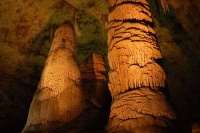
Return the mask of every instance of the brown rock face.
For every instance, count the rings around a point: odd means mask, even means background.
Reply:
[[[98,107],[102,107],[108,105],[110,101],[110,92],[109,92],[106,80],[106,71],[105,64],[103,60],[103,57],[98,53],[96,52],[92,54],[87,58],[84,61],[81,65],[80,67],[81,73],[82,85],[84,93],[86,100]]]
[[[112,102],[109,122],[107,128],[108,132],[112,133],[117,131],[130,132],[136,131],[141,132],[149,131],[160,132],[162,127],[168,127],[167,119],[175,119],[175,115],[171,107],[168,103],[163,93],[161,93],[160,88],[165,86],[165,82],[166,76],[161,66],[157,62],[158,59],[162,58],[152,25],[152,17],[146,0],[139,0],[135,1],[131,0],[122,0],[116,1],[110,0],[109,5],[110,3],[111,12],[108,18],[109,31],[108,32],[108,57],[110,69],[109,76],[109,87],[113,99]],[[165,120],[161,118],[167,118]]]
[[[22,132],[33,131],[37,131],[48,132],[72,120],[78,116],[83,110],[85,106],[83,95],[80,84],[80,72],[78,66],[74,57],[76,50],[76,45],[74,40],[75,36],[74,29],[72,25],[68,23],[61,25],[56,31],[54,39],[47,59],[42,73],[40,82],[37,90],[35,94],[30,108],[28,117],[27,122]]]
[[[106,126],[109,114],[110,103],[111,99],[110,93],[107,85],[105,73],[106,73],[105,62],[104,64],[103,58],[99,53],[95,52],[88,56],[81,65],[80,67],[81,73],[81,77],[83,92],[87,103],[87,107],[78,117],[61,127],[53,131],[53,133],[62,133],[60,132],[67,133],[104,133],[105,131],[105,126]]]

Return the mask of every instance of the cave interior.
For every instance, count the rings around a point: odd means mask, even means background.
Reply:
[[[76,40],[77,50],[75,56],[78,65],[83,67],[91,63],[91,55],[96,52],[101,55],[105,63],[105,68],[104,75],[108,83],[108,74],[109,68],[107,56],[108,52],[107,40],[108,26],[108,15],[110,11],[108,7],[108,1],[106,0],[23,0],[18,0],[14,2],[11,0],[1,0],[0,3],[0,94],[0,132],[21,132],[26,122],[30,105],[39,83],[43,69],[55,35],[56,29],[65,22],[70,21],[74,27],[76,35],[75,42]],[[182,133],[200,132],[200,68],[199,70],[200,62],[200,0],[167,0],[168,4],[168,11],[164,10],[159,2],[155,0],[147,0],[149,5],[153,20],[153,24],[160,50],[162,54],[162,58],[159,62],[163,68],[166,74],[166,85],[163,91],[172,107],[176,115],[176,119],[172,122],[174,131]],[[85,127],[81,132],[96,132],[103,133],[108,120],[111,98],[109,91],[103,96],[108,102],[102,101],[105,107],[103,107],[90,99],[95,99],[95,93],[92,92],[95,84],[93,80],[81,80],[84,87],[89,88],[87,100],[90,107],[81,113],[80,118],[74,120],[78,127],[71,123],[67,124],[53,132],[60,132],[67,131],[76,132],[77,128]],[[84,123],[81,123],[80,119],[85,119]],[[90,118],[87,118],[88,112],[90,113]],[[88,71],[83,68],[81,72]],[[107,88],[107,84],[103,87]]]

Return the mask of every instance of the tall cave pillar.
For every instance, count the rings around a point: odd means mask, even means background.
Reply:
[[[27,122],[22,132],[35,131],[44,132],[48,132],[63,125],[64,124],[69,122],[78,116],[82,112],[85,107],[85,103],[83,95],[80,84],[80,71],[74,56],[76,52],[75,33],[73,26],[69,23],[64,23],[57,28],[53,42],[44,67],[39,84],[32,101],[29,112]]]
[[[112,102],[109,120],[107,127],[107,131],[110,133],[119,132],[137,132],[141,133],[154,132],[163,132],[170,124],[170,120],[175,119],[175,115],[165,96],[161,91],[161,90],[165,85],[166,76],[161,66],[156,62],[162,58],[153,27],[152,17],[147,0],[109,0],[109,5],[110,13],[108,17],[108,38],[107,42],[108,46],[108,59],[110,68],[109,75],[109,87],[112,97]]]

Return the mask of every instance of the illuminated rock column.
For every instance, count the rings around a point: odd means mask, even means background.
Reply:
[[[86,100],[99,108],[107,106],[110,104],[110,92],[109,92],[106,80],[106,71],[105,64],[103,58],[100,53],[94,52],[88,57],[87,57],[81,65],[80,67],[83,91],[85,95]]]
[[[65,23],[58,27],[58,29],[56,30],[54,39],[43,70],[41,77],[41,79],[32,101],[29,112],[27,122],[23,131],[23,132],[30,131],[37,131],[48,132],[64,124],[65,123],[69,122],[78,116],[83,110],[85,106],[85,102],[83,96],[80,84],[80,73],[79,68],[75,59],[74,56],[76,52],[75,34],[73,26],[69,23]]]
[[[162,58],[160,50],[157,42],[155,33],[153,27],[152,19],[148,4],[146,0],[109,0],[109,5],[110,13],[108,17],[108,38],[107,42],[108,44],[108,57],[110,69],[109,74],[109,89],[113,98],[111,107],[110,116],[107,128],[108,132],[112,133],[116,131],[127,132],[145,132],[145,130],[156,130],[160,128],[169,126],[168,120],[176,118],[172,108],[168,103],[164,95],[160,90],[160,88],[165,86],[166,76],[161,66],[157,62],[157,60]]]

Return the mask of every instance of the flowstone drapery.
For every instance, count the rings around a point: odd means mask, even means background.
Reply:
[[[109,0],[109,5],[110,13],[108,17],[108,59],[110,68],[109,75],[109,87],[113,99],[112,102],[109,121],[107,128],[107,132],[112,133],[117,131],[126,132],[130,132],[137,131],[141,132],[145,131],[144,129],[155,132],[159,132],[160,128],[169,126],[168,120],[175,119],[175,115],[171,107],[168,103],[164,95],[160,90],[160,88],[165,86],[165,82],[166,76],[161,66],[157,62],[157,60],[162,58],[157,42],[155,33],[152,27],[153,23],[149,6],[146,0]]]
[[[47,132],[59,127],[64,124],[69,122],[75,118],[83,111],[85,107],[85,103],[83,95],[80,84],[80,80],[81,80],[79,68],[74,57],[76,51],[75,34],[73,26],[69,23],[63,23],[56,31],[55,36],[42,73],[40,82],[33,98],[30,108],[28,117],[27,122],[22,132],[34,131],[38,131]]]

